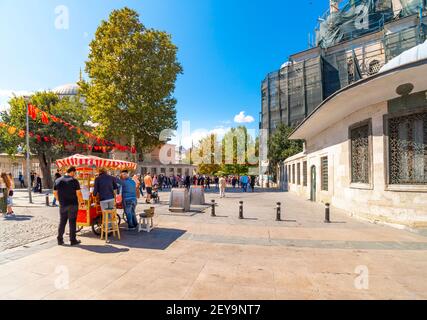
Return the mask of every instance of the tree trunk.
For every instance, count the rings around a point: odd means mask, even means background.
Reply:
[[[38,155],[40,166],[41,172],[42,170],[43,180],[43,188],[46,189],[51,189],[53,188],[53,184],[51,172],[51,159],[47,157],[45,153],[39,153]]]

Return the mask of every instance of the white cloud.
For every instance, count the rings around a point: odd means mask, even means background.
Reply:
[[[234,122],[237,123],[241,124],[244,123],[253,123],[255,121],[254,117],[253,117],[249,115],[245,115],[245,111],[241,111],[239,114],[234,117]]]
[[[0,89],[0,97],[8,98],[12,98],[14,96],[21,96],[34,94],[32,92],[24,90],[8,90]]]
[[[191,149],[192,145],[196,146],[200,140],[213,134],[217,135],[218,139],[224,138],[224,135],[232,128],[220,126],[210,130],[206,129],[198,129],[190,133],[192,134],[182,136],[181,134],[176,135],[178,136],[173,137],[170,143],[179,146],[180,142],[185,149]]]
[[[17,97],[24,96],[32,95],[33,93],[34,92],[23,90],[10,90],[0,89],[0,111],[3,111],[8,109],[9,107],[9,103],[8,105],[9,100],[15,96]]]

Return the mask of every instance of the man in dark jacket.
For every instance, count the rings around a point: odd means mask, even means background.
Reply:
[[[83,205],[83,198],[78,180],[74,178],[76,172],[76,168],[72,167],[67,171],[67,175],[56,180],[54,187],[54,195],[60,204],[60,221],[58,229],[58,245],[64,245],[64,241],[63,237],[67,221],[69,221],[70,235],[71,246],[79,245],[81,242],[76,239],[76,231],[77,217],[79,208],[79,204]]]
[[[100,204],[103,211],[107,210],[111,210],[115,208],[115,198],[118,188],[117,182],[116,178],[112,176],[107,173],[106,169],[102,168],[99,171],[99,176],[95,179],[93,196],[99,196]]]
[[[41,194],[42,192],[42,180],[40,176],[41,175],[36,174],[36,183],[35,192],[37,192]]]

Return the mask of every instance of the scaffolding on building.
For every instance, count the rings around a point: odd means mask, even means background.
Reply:
[[[403,52],[424,42],[426,38],[427,29],[422,18],[426,8],[426,1],[412,0],[354,0],[343,3],[338,12],[333,12],[334,27],[330,27],[329,32],[323,32],[318,35],[319,46],[310,52],[298,54],[303,57],[291,57],[290,61],[282,65],[281,70],[268,74],[262,85],[262,110],[260,127],[266,129],[271,133],[281,123],[291,126],[296,126],[302,121],[325,99],[337,91],[354,82],[377,73],[383,65]],[[369,29],[360,31],[351,30],[349,21],[353,23],[359,18],[349,8],[354,8],[363,4],[367,5],[369,9],[368,17],[375,16],[376,20],[371,24]],[[406,18],[411,20],[404,27],[396,28],[389,32],[386,27]],[[330,22],[332,18],[326,18],[324,23]]]

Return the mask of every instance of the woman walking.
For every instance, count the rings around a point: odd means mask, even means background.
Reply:
[[[6,211],[6,217],[10,217],[15,215],[14,214],[12,207],[13,203],[12,201],[13,191],[13,182],[10,178],[6,173],[2,173],[1,175],[1,179],[3,182],[2,186],[0,188],[2,188],[3,192],[3,200],[1,204],[2,208],[1,209],[4,214]]]

